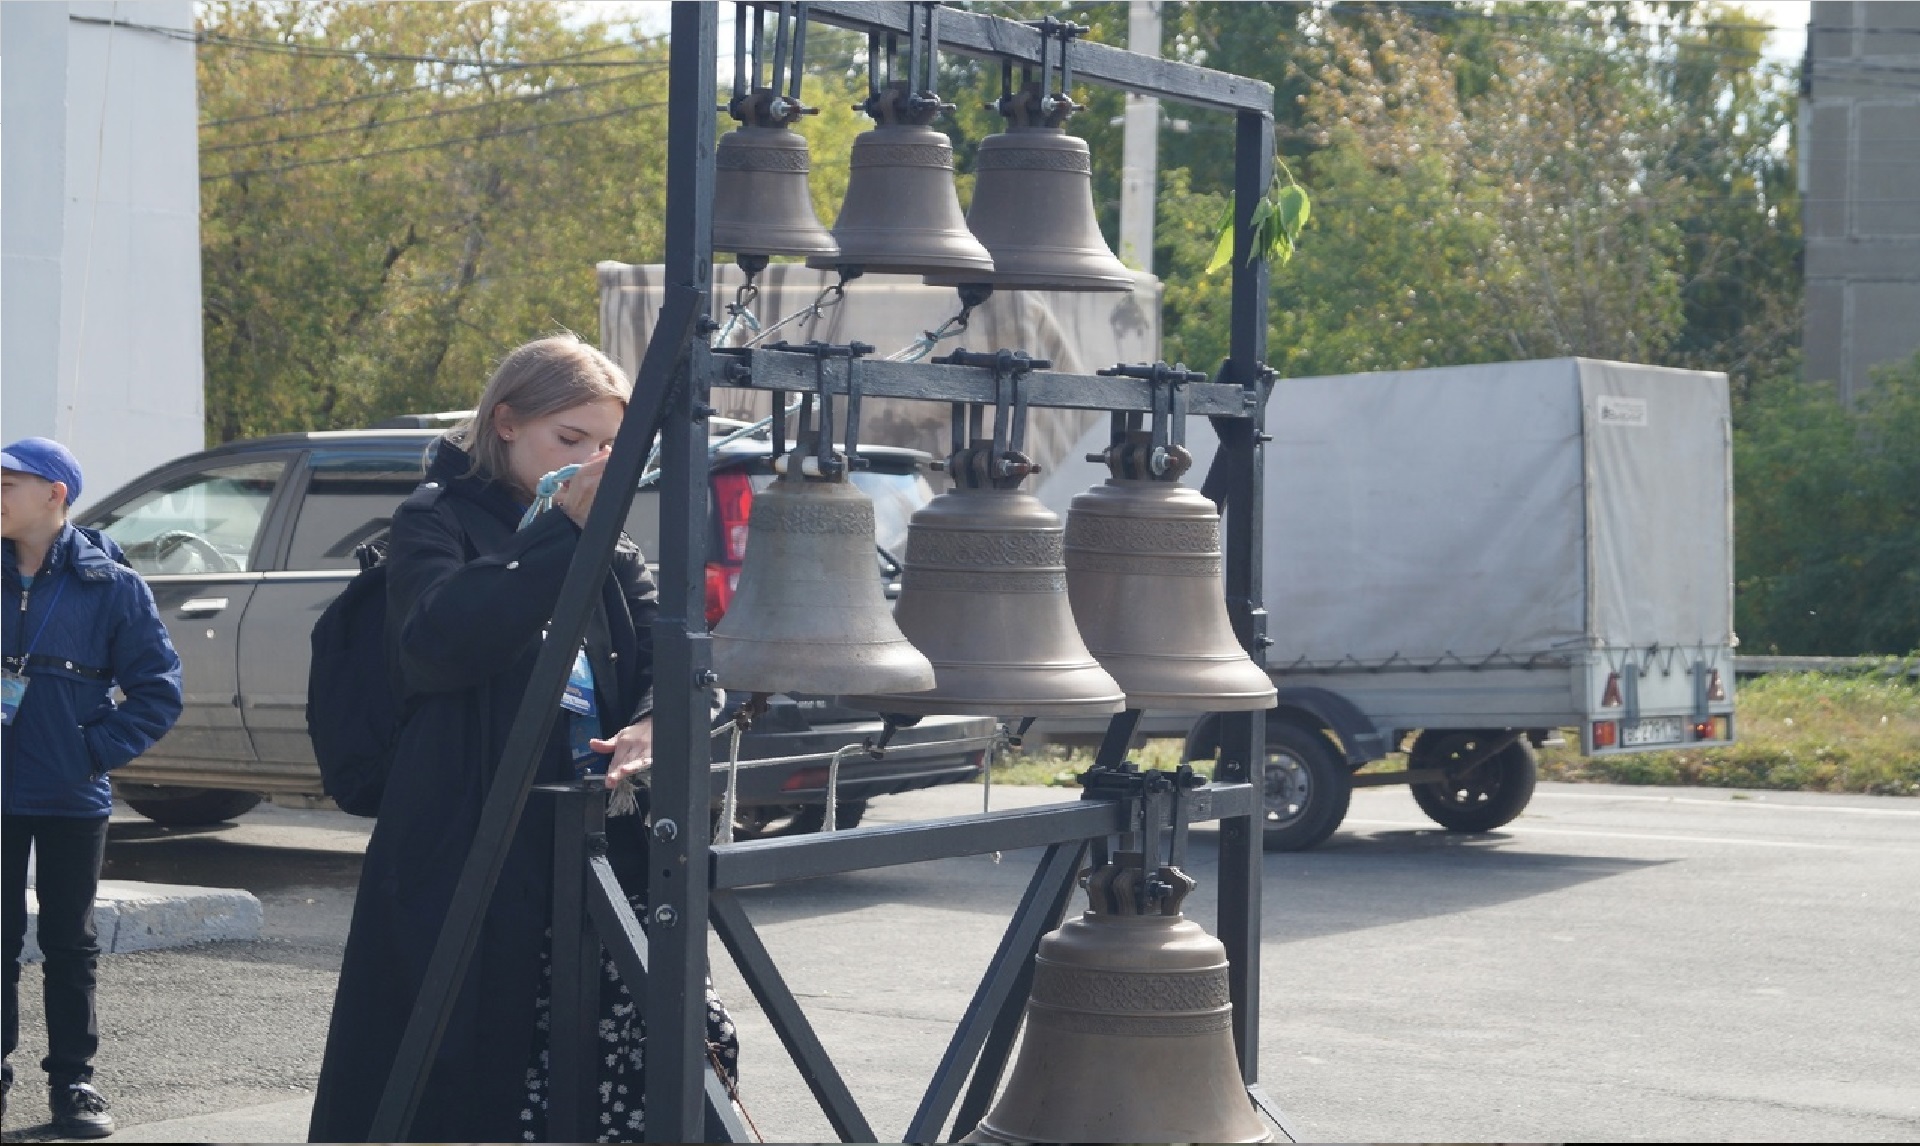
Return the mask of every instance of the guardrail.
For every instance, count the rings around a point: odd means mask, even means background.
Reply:
[[[1790,672],[1857,673],[1875,673],[1892,676],[1901,675],[1920,679],[1920,658],[1789,656],[1735,656],[1734,671],[1738,678]]]

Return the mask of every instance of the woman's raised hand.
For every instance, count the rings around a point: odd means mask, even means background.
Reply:
[[[553,504],[584,529],[611,451],[604,447],[580,466],[573,477],[562,483],[554,495]]]

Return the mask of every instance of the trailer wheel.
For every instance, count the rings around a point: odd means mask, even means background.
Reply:
[[[1264,849],[1270,851],[1301,851],[1323,842],[1337,829],[1348,810],[1352,791],[1351,773],[1339,749],[1324,732],[1285,721],[1269,721],[1266,733],[1267,760],[1264,775]]]
[[[1536,784],[1536,761],[1532,746],[1519,737],[1475,767],[1462,772],[1453,766],[1470,758],[1492,738],[1508,735],[1497,731],[1428,731],[1417,737],[1408,759],[1410,769],[1440,768],[1448,771],[1447,781],[1410,784],[1414,799],[1426,815],[1448,830],[1460,832],[1486,832],[1501,827],[1519,816],[1531,799]]]

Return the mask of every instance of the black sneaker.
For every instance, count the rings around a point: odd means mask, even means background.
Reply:
[[[109,1110],[109,1102],[90,1083],[78,1082],[67,1085],[50,1087],[49,1096],[53,1127],[60,1136],[68,1138],[103,1138],[115,1132],[115,1121]]]

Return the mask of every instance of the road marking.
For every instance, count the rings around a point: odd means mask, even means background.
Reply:
[[[1669,835],[1543,828],[1509,825],[1495,831],[1518,834],[1570,836],[1643,841],[1733,845],[1798,849],[1856,851],[1861,849],[1852,846],[1790,841],[1759,840],[1725,837]],[[1427,823],[1357,819],[1349,816],[1342,823],[1409,829],[1416,829],[1439,832],[1444,830]]]
[[[1687,804],[1717,807],[1733,807],[1904,817],[1920,817],[1920,809],[1869,808],[1846,806],[1824,806],[1809,804],[1777,803],[1761,798],[1715,800],[1692,797],[1677,797],[1535,790],[1534,799],[1544,798],[1607,801],[1627,801]]]

